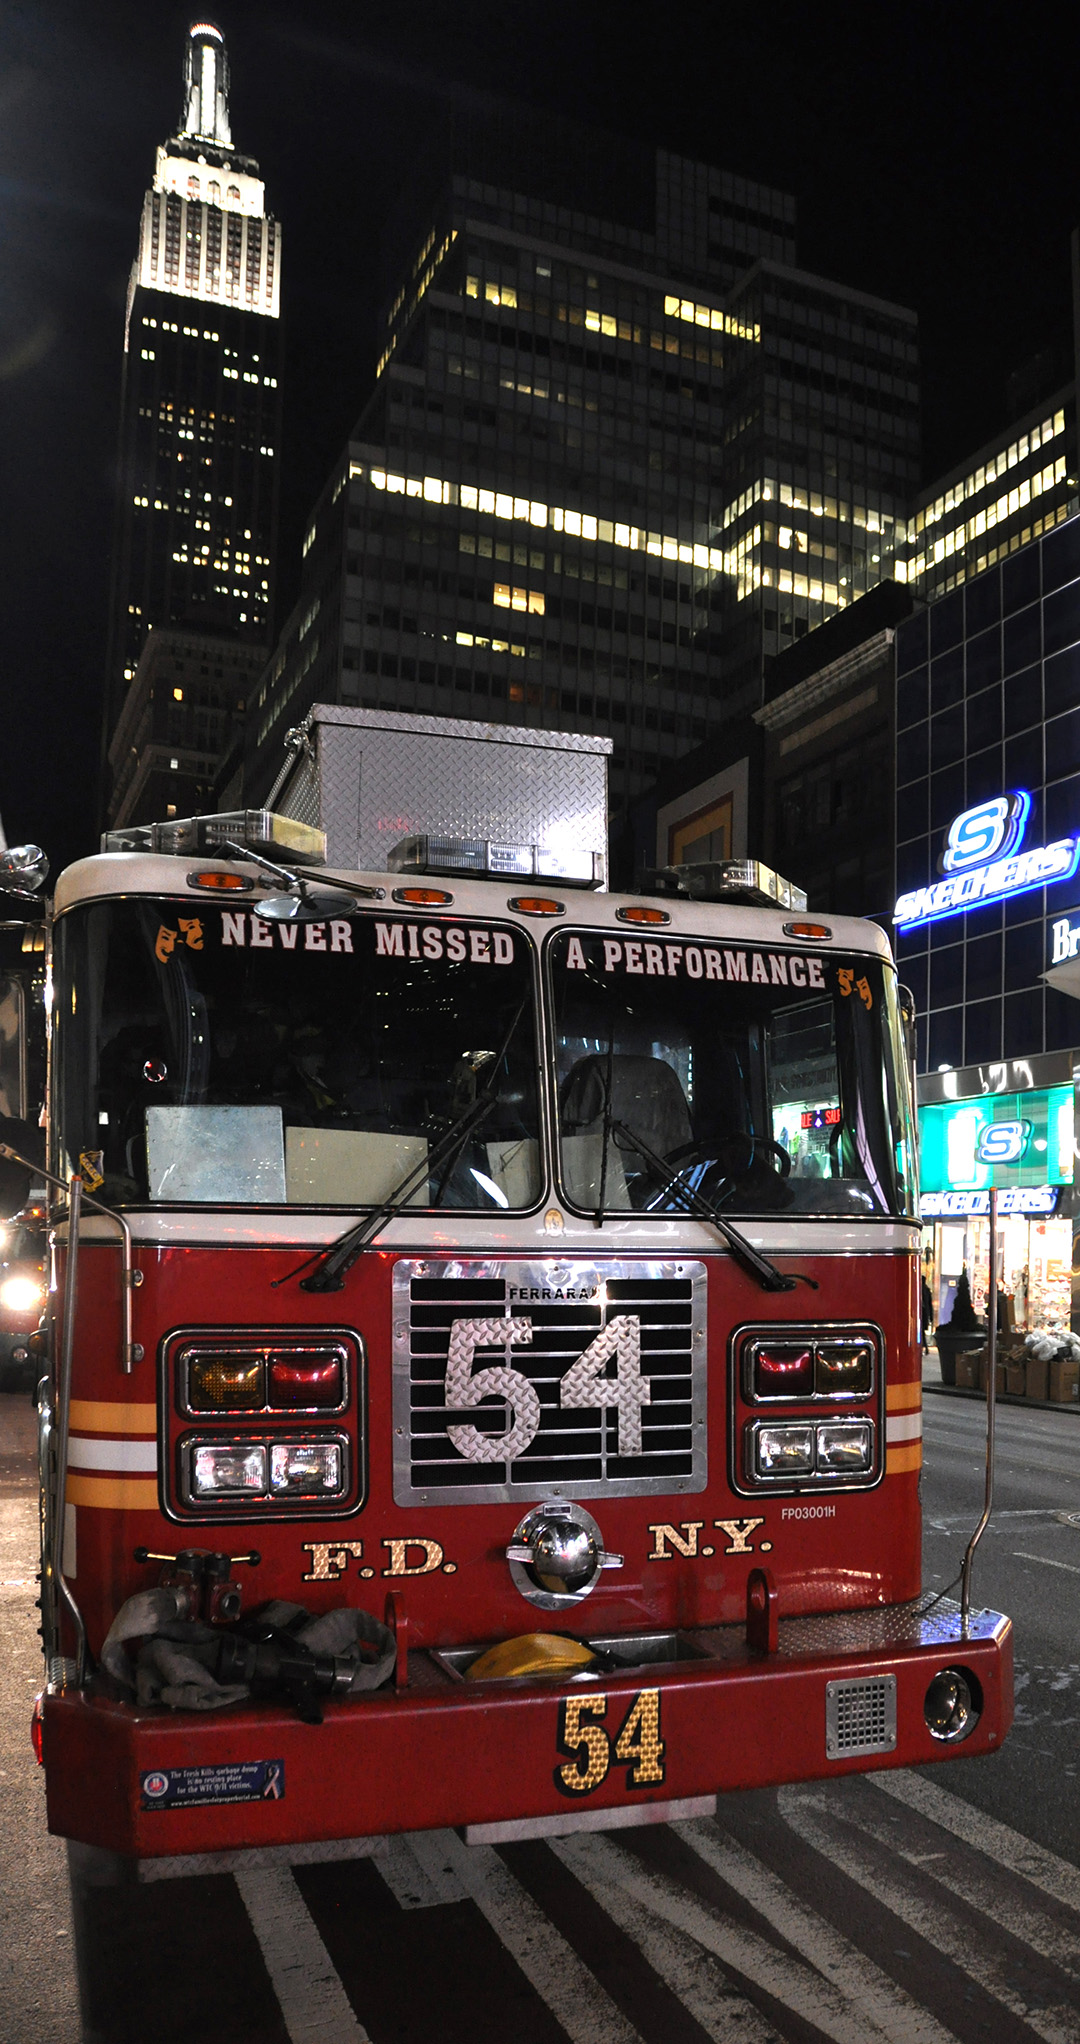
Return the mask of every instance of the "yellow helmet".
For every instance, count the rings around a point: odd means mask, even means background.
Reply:
[[[598,1656],[587,1643],[555,1634],[537,1632],[523,1635],[501,1642],[486,1651],[470,1664],[465,1673],[466,1680],[499,1679],[534,1674],[579,1672],[597,1662]]]

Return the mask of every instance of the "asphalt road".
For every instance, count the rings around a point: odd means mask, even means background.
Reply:
[[[1000,1408],[996,1512],[976,1562],[975,1601],[1010,1611],[1016,1626],[1018,1710],[1013,1734],[993,1759],[721,1799],[717,1819],[499,1849],[466,1847],[450,1832],[397,1841],[370,1860],[257,1868],[88,1892],[83,1899],[105,2044],[490,2044],[812,2044],[1032,2044],[1080,2044],[1080,1799],[1076,1731],[1080,1672],[1080,1415]],[[30,1407],[0,1398],[0,2034],[3,2044],[79,2044],[64,1853],[44,1832],[42,1786],[26,1740],[29,1705],[40,1678],[33,1613],[35,1516]],[[983,1494],[982,1410],[974,1400],[926,1397],[925,1581],[942,1589],[956,1576]]]

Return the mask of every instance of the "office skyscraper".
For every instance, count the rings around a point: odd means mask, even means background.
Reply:
[[[269,648],[271,624],[281,416],[280,339],[281,228],[267,213],[257,163],[237,153],[231,137],[226,48],[219,28],[201,21],[188,32],[182,125],[158,151],[152,184],[146,195],[128,296],[121,409],[120,454],[104,740],[108,768],[106,806],[110,821],[144,821],[138,799],[167,776],[172,806],[205,800],[210,778],[207,762],[223,751],[251,677],[251,648]],[[185,637],[180,655],[191,662],[190,633],[208,634],[215,642],[206,662],[194,661],[192,681],[173,682],[174,659],[146,659],[147,636],[173,627]],[[142,734],[143,753],[117,760],[114,741],[122,718],[126,731]],[[171,677],[168,721],[147,714],[165,668]],[[132,689],[146,694],[146,703],[125,703]]]
[[[376,385],[309,524],[301,597],[259,689],[249,734],[249,789],[268,777],[284,731],[317,699],[537,724],[612,735],[616,803],[651,781],[663,759],[690,749],[761,698],[766,660],[886,575],[918,471],[915,315],[797,270],[793,199],[719,169],[547,124],[539,137],[523,121],[486,140],[486,177],[473,136],[413,206],[413,251],[392,291]]]

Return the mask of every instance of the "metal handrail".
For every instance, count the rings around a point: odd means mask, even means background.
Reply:
[[[971,1578],[975,1552],[990,1519],[993,1504],[994,1486],[996,1391],[998,1246],[997,1227],[997,1190],[991,1186],[989,1193],[990,1246],[989,1250],[986,1460],[984,1506],[982,1515],[965,1552],[962,1574],[961,1605],[961,1635],[966,1639],[969,1635]]]
[[[79,1183],[79,1201],[114,1222],[121,1231],[123,1332],[121,1370],[130,1375],[136,1363],[143,1360],[144,1348],[133,1341],[133,1317],[132,1292],[142,1281],[142,1274],[134,1269],[131,1227],[125,1216],[96,1199],[82,1188],[81,1180],[73,1176],[71,1183],[23,1156],[9,1145],[0,1142],[0,1156],[20,1164],[69,1197],[69,1255],[73,1238],[76,1256],[78,1252],[77,1225],[73,1237],[70,1225],[70,1208],[71,1186]]]
[[[63,1554],[66,1514],[66,1497],[75,1321],[78,1275],[78,1234],[82,1189],[81,1180],[74,1173],[68,1186],[69,1241],[65,1268],[64,1318],[58,1378],[58,1429],[55,1508],[52,1514],[51,1537],[44,1560],[43,1579],[48,1573],[51,1589],[57,1584],[76,1626],[77,1640],[75,1687],[81,1687],[84,1679],[87,1654],[87,1636],[84,1620],[63,1571]]]

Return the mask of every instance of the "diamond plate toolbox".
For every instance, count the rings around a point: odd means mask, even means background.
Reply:
[[[328,865],[349,870],[386,872],[388,853],[407,835],[426,834],[600,853],[607,873],[606,772],[611,740],[438,717],[315,705],[302,727],[309,741],[274,805],[280,812],[326,831]]]
[[[402,1259],[394,1266],[393,1299],[394,1492],[397,1505],[518,1501],[553,1495],[579,1499],[696,1492],[706,1486],[706,1268],[697,1261],[542,1259],[462,1259]]]

